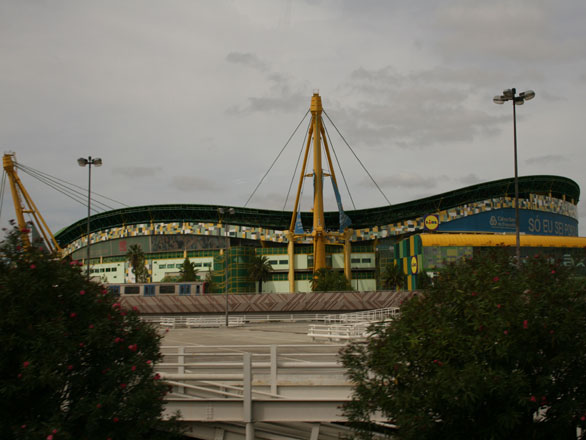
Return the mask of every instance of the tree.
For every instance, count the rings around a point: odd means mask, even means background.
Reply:
[[[135,282],[140,283],[144,283],[148,281],[148,271],[145,265],[146,259],[144,253],[139,245],[131,245],[126,255],[126,257],[132,269],[132,271],[135,276]]]
[[[183,263],[181,272],[180,281],[196,281],[197,279],[197,269],[195,269],[195,267],[194,263],[191,263],[188,257],[186,257]]]
[[[372,327],[373,335],[365,345],[352,344],[343,351],[343,362],[354,385],[352,402],[345,406],[345,413],[366,439],[372,426],[369,421],[372,414],[379,411],[398,427],[397,438],[416,439],[576,439],[576,426],[586,428],[586,289],[584,281],[573,277],[570,269],[544,258],[530,259],[518,270],[505,253],[500,251],[490,255],[483,255],[443,269],[424,293],[409,300],[402,306],[400,318],[388,324]]]
[[[397,290],[397,288],[402,288],[405,279],[405,275],[402,268],[399,264],[395,264],[394,262],[389,262],[385,267],[382,274],[382,283],[384,288],[389,289]]]
[[[177,438],[163,430],[173,427],[162,421],[163,397],[168,390],[154,370],[154,364],[162,358],[159,349],[160,337],[152,326],[141,321],[137,311],[123,309],[115,296],[101,285],[89,281],[81,272],[77,262],[61,260],[36,249],[25,250],[16,230],[0,245],[0,300],[4,308],[0,320],[0,439],[104,439],[108,438],[141,439]]]
[[[267,257],[263,255],[255,255],[252,259],[248,266],[249,279],[254,282],[258,281],[259,285],[258,289],[258,293],[262,293],[262,283],[271,279],[272,266],[270,264]]]
[[[216,291],[217,287],[216,284],[213,279],[213,271],[209,270],[206,274],[204,283],[205,287],[205,292],[208,293],[217,293]]]
[[[314,272],[312,282],[312,291],[349,291],[353,290],[349,281],[345,276],[343,272],[335,271],[329,268],[323,268]]]

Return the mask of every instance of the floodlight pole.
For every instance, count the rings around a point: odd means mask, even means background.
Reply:
[[[525,101],[535,98],[535,91],[530,90],[516,94],[516,89],[514,88],[504,90],[502,95],[493,97],[493,102],[497,104],[503,104],[507,101],[512,101],[513,109],[514,148],[514,177],[515,199],[515,220],[516,242],[516,263],[518,269],[521,265],[520,235],[519,195],[518,174],[517,143],[516,114],[516,106],[524,104]]]
[[[87,272],[86,274],[89,281],[91,279],[90,272],[90,228],[91,206],[91,169],[93,165],[98,167],[102,165],[102,160],[99,158],[92,158],[90,155],[87,159],[83,158],[79,158],[77,161],[79,166],[83,167],[88,166],[88,190],[87,213],[87,230],[86,234],[87,238],[87,251],[86,262]]]
[[[515,219],[516,241],[516,260],[517,268],[520,268],[521,261],[520,242],[520,224],[519,201],[518,167],[517,146],[516,112],[516,103],[514,98],[512,99],[513,114],[514,143],[514,178],[515,200]],[[515,88],[512,89],[513,97],[515,96],[516,90]]]

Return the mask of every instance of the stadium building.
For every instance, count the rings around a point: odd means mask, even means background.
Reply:
[[[287,244],[293,212],[209,205],[172,204],[134,207],[109,211],[91,216],[89,238],[85,218],[59,231],[55,236],[66,254],[86,264],[88,237],[91,244],[91,274],[109,283],[133,282],[133,277],[126,256],[131,245],[140,245],[146,256],[150,282],[155,283],[178,274],[186,256],[195,264],[200,279],[205,279],[209,271],[214,291],[223,292],[226,285],[229,293],[257,292],[258,286],[248,278],[247,266],[254,255],[266,255],[272,268],[271,279],[262,285],[263,292],[310,292],[314,265],[313,245],[308,232],[305,239],[296,241],[293,249]],[[345,260],[349,259],[351,284],[355,290],[369,291],[381,288],[379,272],[389,263],[401,264],[407,277],[405,288],[416,289],[418,274],[435,268],[443,261],[469,255],[475,247],[514,246],[515,234],[514,182],[512,178],[484,183],[410,202],[389,206],[344,212],[353,221],[345,240],[351,253],[345,256],[343,243],[325,243],[326,266],[342,272]],[[578,238],[578,221],[577,208],[580,192],[579,185],[565,177],[540,175],[519,178],[519,201],[522,255],[528,255],[527,248],[561,248],[558,257],[574,264],[583,264],[586,239]],[[340,212],[324,212],[325,230],[335,231],[340,228]],[[302,213],[296,226],[311,232],[312,213]]]

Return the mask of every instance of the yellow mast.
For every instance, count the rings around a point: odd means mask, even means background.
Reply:
[[[338,243],[344,243],[344,271],[346,278],[351,279],[350,262],[350,238],[352,234],[352,229],[347,228],[342,232],[327,231],[325,225],[323,190],[322,143],[325,151],[333,182],[337,186],[336,179],[325,134],[325,130],[322,124],[322,114],[323,110],[321,98],[318,93],[314,93],[311,100],[310,110],[312,118],[309,130],[297,193],[289,230],[285,234],[289,242],[288,248],[289,262],[289,288],[291,292],[295,292],[295,282],[294,277],[295,273],[294,244],[296,239],[311,238],[313,242],[313,255],[314,259],[313,268],[314,272],[326,267],[326,242]],[[313,207],[313,229],[311,234],[295,233],[295,225],[299,208],[300,196],[304,177],[313,177],[314,190]],[[312,174],[306,174],[307,162],[313,139],[313,170]]]
[[[61,252],[61,249],[42,216],[23,185],[16,172],[14,153],[8,153],[3,155],[3,167],[8,177],[10,183],[18,226],[21,231],[23,243],[26,248],[31,246],[30,240],[27,232],[24,232],[29,229],[23,215],[30,213],[39,232],[42,236],[49,251],[54,252]],[[26,203],[26,208],[22,201]]]
[[[325,240],[325,224],[323,208],[323,173],[321,155],[321,124],[322,104],[320,95],[315,92],[312,97],[310,110],[312,115],[313,139],[313,160],[314,194],[313,217],[313,229],[312,233],[313,237],[314,272],[318,270],[326,267]]]

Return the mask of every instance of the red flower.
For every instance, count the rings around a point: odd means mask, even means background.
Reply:
[[[123,383],[121,383],[120,386],[121,389],[125,389],[127,386],[127,384]]]
[[[69,318],[74,318],[78,315],[74,312],[71,312],[69,316],[71,317]]]
[[[122,341],[123,339],[119,337],[116,337],[114,340],[115,343],[118,343]]]
[[[84,296],[86,292],[85,291],[85,290],[82,290],[78,293],[83,296],[83,294]]]
[[[47,436],[46,439],[47,440],[53,440],[54,438],[55,437],[51,434]]]
[[[556,332],[553,330],[554,329],[550,330],[550,332],[548,333],[553,334]]]
[[[132,371],[136,371],[137,368],[134,364],[131,368]]]
[[[138,307],[134,306],[132,308],[133,311],[138,312],[139,311]]]
[[[74,366],[73,368],[73,365],[68,365],[68,367],[67,367],[69,371],[73,370]]]
[[[93,329],[94,327],[93,323],[92,325],[91,323],[89,326],[89,329]]]
[[[554,270],[552,270],[551,273],[554,274],[557,272]]]
[[[161,378],[160,374],[158,373],[154,375],[153,379],[156,380],[160,380]]]
[[[500,309],[502,307],[501,304],[497,304],[497,308]]]
[[[22,424],[24,425],[21,425],[21,429],[26,429],[27,425],[26,424]]]
[[[21,231],[23,233],[28,233],[31,231],[27,228],[22,228]]]
[[[537,398],[535,396],[531,396],[529,400],[532,402],[535,402],[533,403],[537,402]]]
[[[35,269],[36,267],[36,265],[35,264],[31,264],[30,267],[30,269]]]
[[[100,409],[102,407],[101,403],[98,403],[96,406],[96,408]]]
[[[528,329],[528,320],[524,320],[523,323],[523,327],[524,329]]]
[[[84,347],[85,344],[82,342],[80,342],[79,345],[79,347]]]
[[[128,349],[135,352],[137,351],[137,344],[132,344],[134,345],[130,345],[129,344]]]
[[[113,420],[114,424],[115,423],[119,422],[119,418],[118,417],[114,417]]]
[[[57,432],[57,429],[53,429],[52,432],[52,434],[57,434],[58,430]]]
[[[508,335],[508,330],[504,330],[503,334],[504,333],[506,335]]]
[[[477,296],[477,292],[472,292],[471,295],[472,296],[474,297]]]
[[[150,365],[152,362],[151,360],[147,360],[146,363]]]
[[[497,276],[496,276],[493,278],[493,282],[497,282],[501,279]]]
[[[24,361],[23,364],[23,368],[27,368],[30,364],[30,362],[28,361]]]

